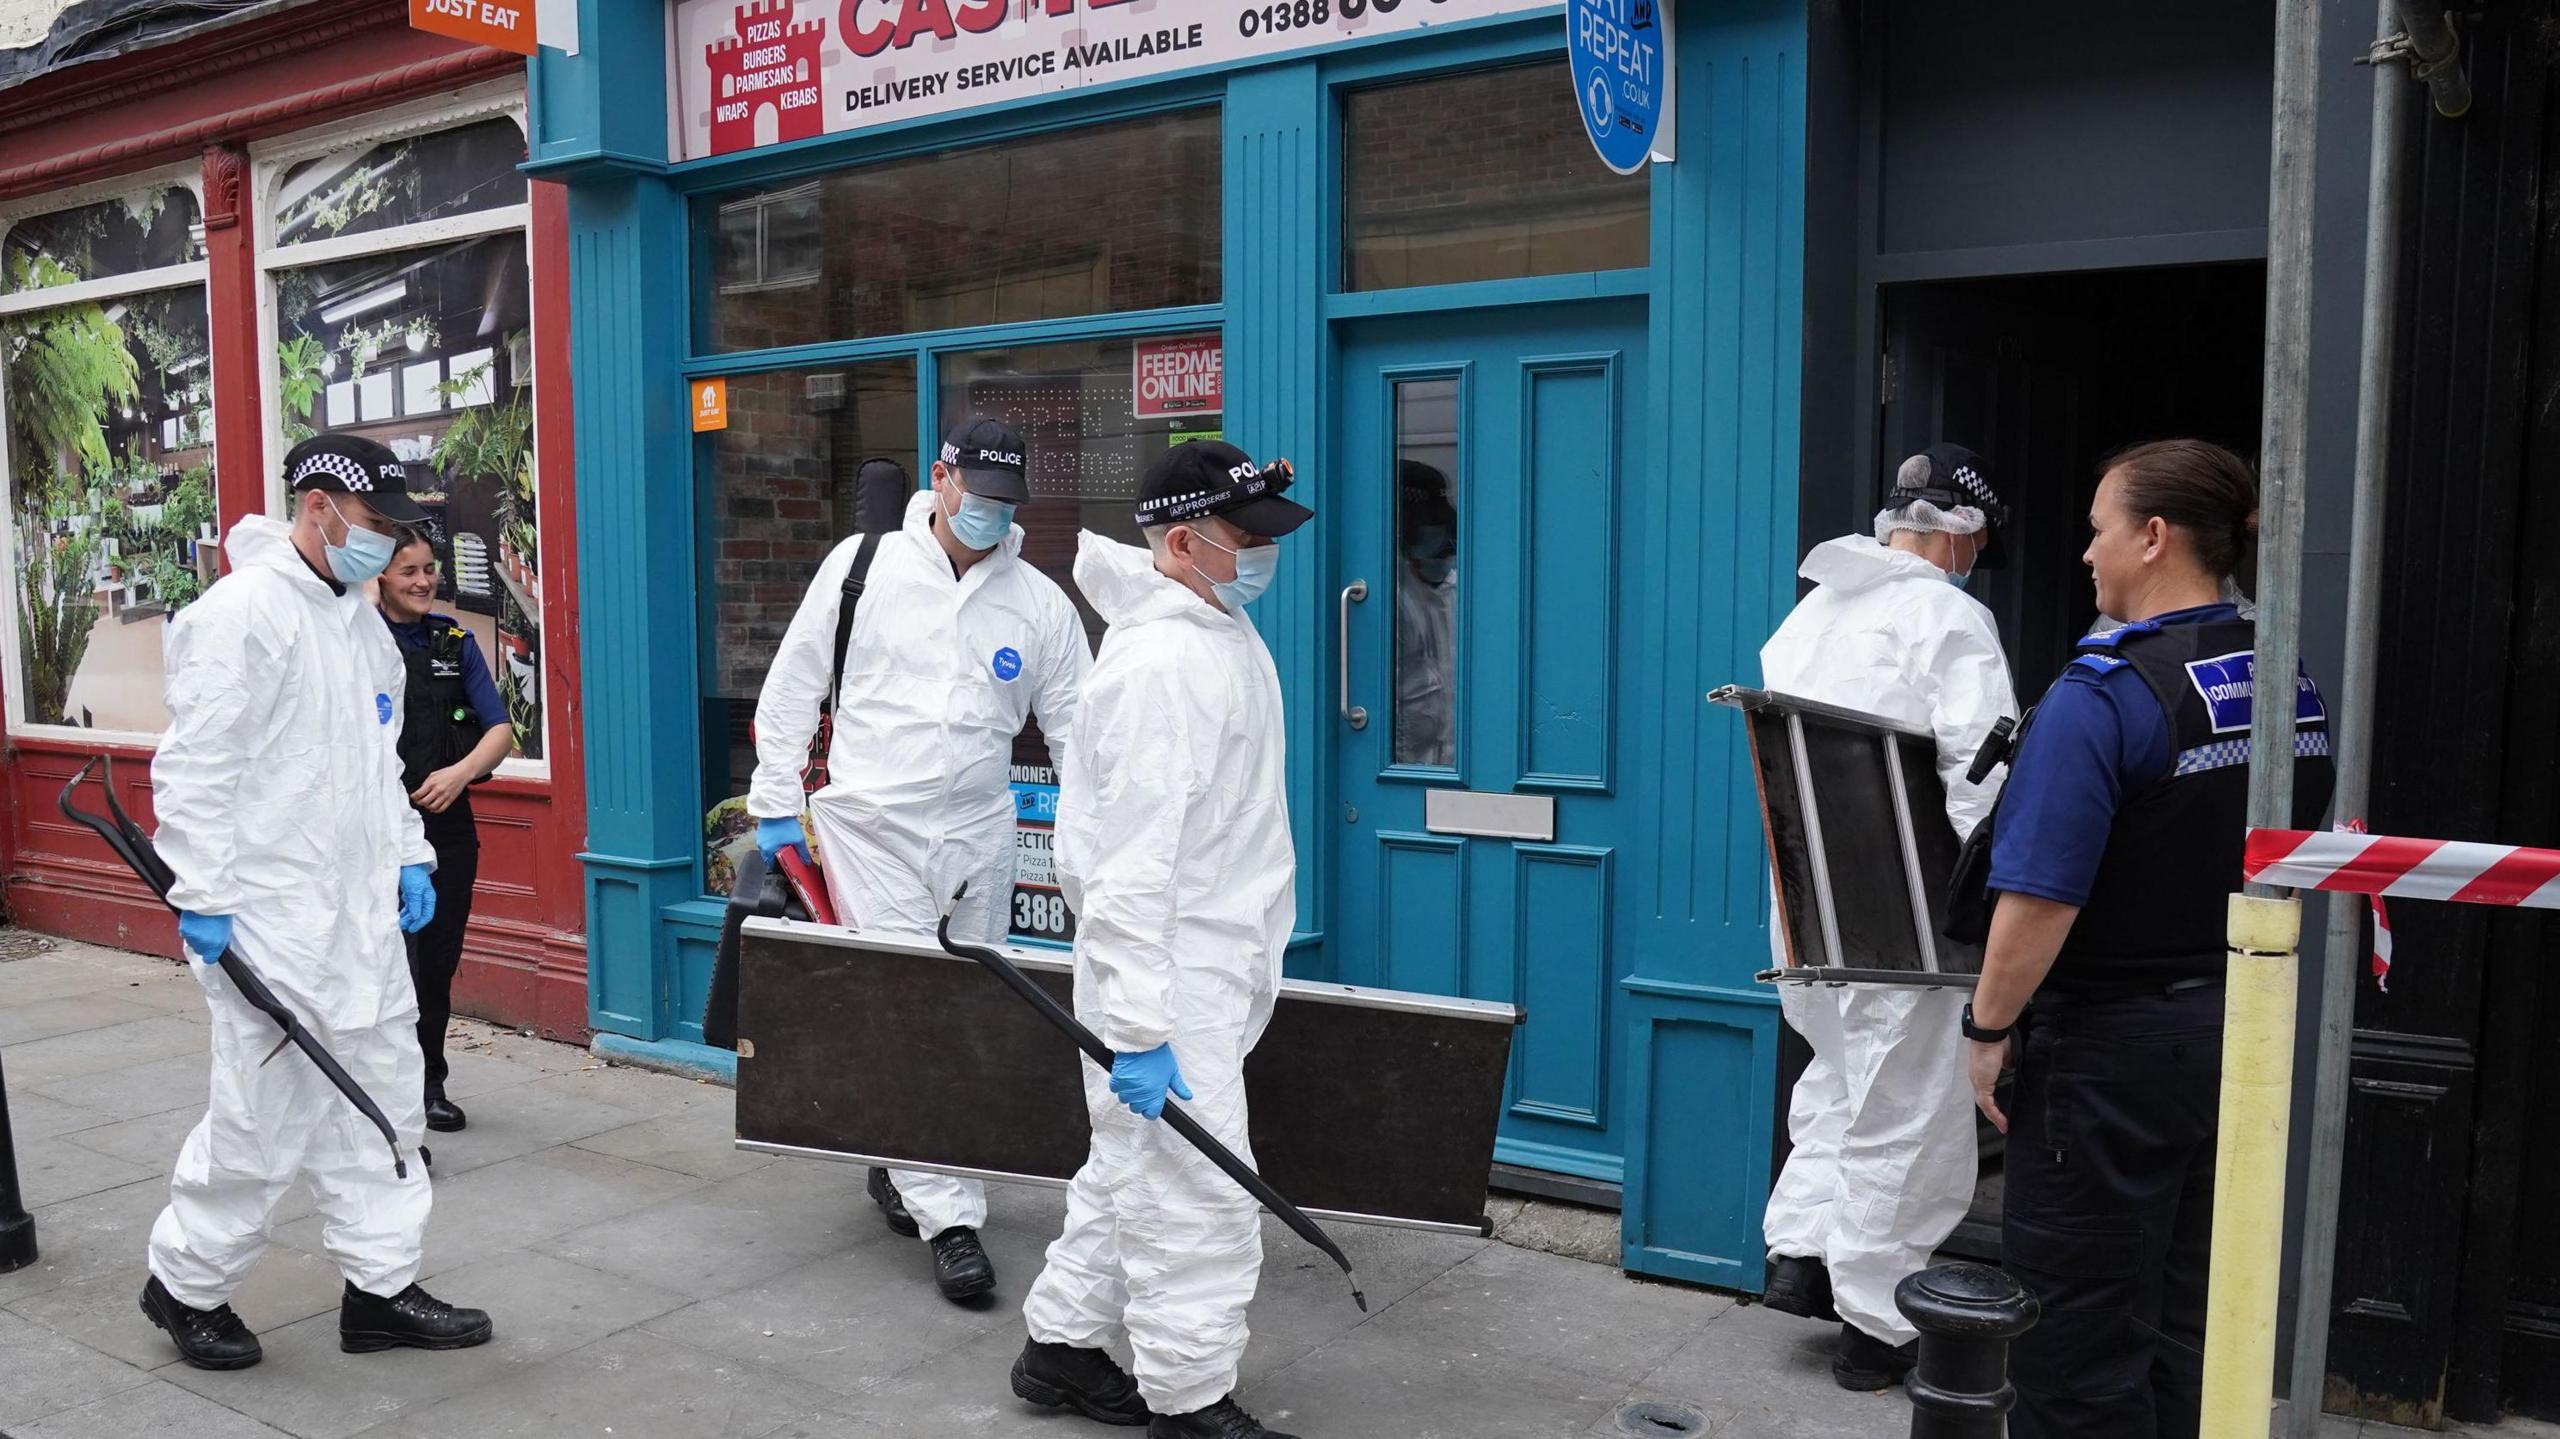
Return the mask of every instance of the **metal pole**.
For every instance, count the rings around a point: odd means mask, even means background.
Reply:
[[[2341,820],[2361,818],[2368,804],[2388,459],[2391,442],[2391,386],[2396,345],[2404,174],[2400,144],[2410,80],[2379,57],[2397,32],[2398,0],[2380,0],[2375,64],[2368,211],[2344,671],[2334,704],[2335,814]],[[2316,1439],[2323,1411],[2357,978],[2363,969],[2365,904],[2352,896],[2328,897],[2302,1244],[2298,1258],[2296,1324],[2288,1386],[2290,1439]]]
[[[2032,1328],[2040,1316],[2040,1302],[2024,1286],[1999,1268],[1961,1262],[1940,1265],[1906,1277],[1895,1288],[1895,1306],[1920,1334],[1917,1366],[1906,1380],[1906,1392],[1914,1409],[1910,1439],[2000,1439],[2017,1394],[2007,1378],[2007,1355],[2012,1341]]]
[[[35,1223],[25,1210],[15,1162],[14,1140],[7,1102],[4,1075],[0,1075],[0,1273],[12,1272],[34,1263],[39,1256]]]
[[[2319,0],[2288,0],[2279,6],[2275,63],[2261,468],[2258,608],[2248,822],[2254,828],[2286,828],[2291,826],[2296,724],[2293,683],[2299,660],[2300,589],[2311,306],[2311,257],[2316,167]]]
[[[2298,900],[2252,885],[2231,906],[2221,1122],[2203,1390],[2203,1432],[2218,1435],[2264,1433],[2272,1397],[2291,1065],[2295,1047],[2294,987],[2299,935]],[[2252,827],[2290,828],[2293,799],[2313,223],[2316,180],[2319,0],[2286,0],[2278,6],[2274,71],[2260,515],[2259,605],[2247,821]]]

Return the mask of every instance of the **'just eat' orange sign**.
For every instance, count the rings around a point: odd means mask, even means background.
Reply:
[[[525,55],[533,55],[537,42],[532,0],[409,0],[410,27]]]

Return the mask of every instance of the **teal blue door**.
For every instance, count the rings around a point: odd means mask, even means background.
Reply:
[[[1340,668],[1331,716],[1337,756],[1333,904],[1327,943],[1342,980],[1523,1005],[1498,1156],[1506,1163],[1618,1182],[1625,1146],[1611,1009],[1626,964],[1612,938],[1634,812],[1617,766],[1621,635],[1630,631],[1621,469],[1639,452],[1643,306],[1629,300],[1369,320],[1342,332],[1334,473],[1336,565],[1329,592]]]

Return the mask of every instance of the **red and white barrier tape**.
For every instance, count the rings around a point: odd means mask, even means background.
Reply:
[[[2367,895],[2373,921],[2373,932],[2370,967],[2379,991],[2387,992],[2393,953],[2393,937],[2384,899],[2380,894]],[[2338,826],[2340,831],[2359,835],[2369,834],[2365,821],[2358,817]]]
[[[2264,884],[2467,903],[2560,909],[2560,850],[2351,833],[2252,829],[2248,838],[2244,868],[2247,879]]]

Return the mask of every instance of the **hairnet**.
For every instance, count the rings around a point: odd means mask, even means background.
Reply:
[[[1888,542],[1894,531],[1939,532],[1962,535],[1979,534],[1986,526],[1986,517],[1979,508],[1968,506],[1941,507],[1928,501],[1914,498],[1900,508],[1880,509],[1875,516],[1874,533],[1878,542]]]

